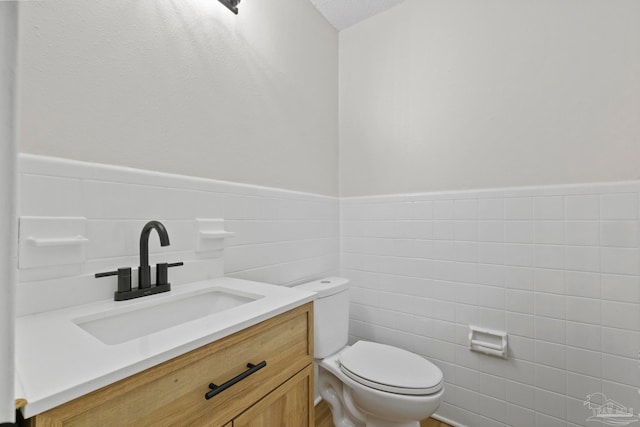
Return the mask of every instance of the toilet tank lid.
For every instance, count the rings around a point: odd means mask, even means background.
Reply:
[[[347,289],[349,281],[348,279],[339,277],[328,277],[299,285],[295,287],[297,288],[318,293],[317,294],[316,298],[323,298],[343,291]]]

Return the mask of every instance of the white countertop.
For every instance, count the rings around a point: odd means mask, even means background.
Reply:
[[[107,300],[79,306],[16,318],[16,374],[20,388],[16,392],[16,398],[25,398],[28,403],[23,412],[25,417],[31,417],[88,393],[253,325],[313,300],[315,293],[298,289],[223,277],[175,287],[169,292],[122,302]],[[139,309],[214,287],[220,287],[265,296],[254,301],[115,345],[105,344],[75,324],[72,320],[116,309],[120,310],[131,308]]]

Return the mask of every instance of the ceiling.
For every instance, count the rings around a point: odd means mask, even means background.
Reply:
[[[310,0],[315,6],[337,30],[342,30],[356,23],[386,10],[404,1],[405,0]]]

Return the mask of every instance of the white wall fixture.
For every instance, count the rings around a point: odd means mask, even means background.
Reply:
[[[507,333],[503,331],[496,331],[476,326],[471,325],[469,329],[469,344],[470,350],[506,359],[507,355],[508,340]]]
[[[17,69],[17,38],[18,2],[0,2],[0,296],[0,376],[0,423],[15,421],[14,374],[14,324],[15,272],[16,253],[15,249],[16,167],[15,93]]]
[[[235,236],[234,232],[224,231],[224,219],[198,219],[196,220],[198,231],[198,244],[197,242],[198,252],[202,255],[203,253],[212,254],[221,253],[225,246],[225,239]]]
[[[53,217],[21,217],[19,223],[19,268],[24,269],[51,266],[75,264],[82,264],[86,259],[86,248],[89,241],[87,237],[87,219],[82,217],[57,218]]]

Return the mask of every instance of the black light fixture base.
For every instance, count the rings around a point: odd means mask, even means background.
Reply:
[[[236,15],[238,14],[238,10],[237,6],[239,2],[239,0],[217,0],[221,3]]]

